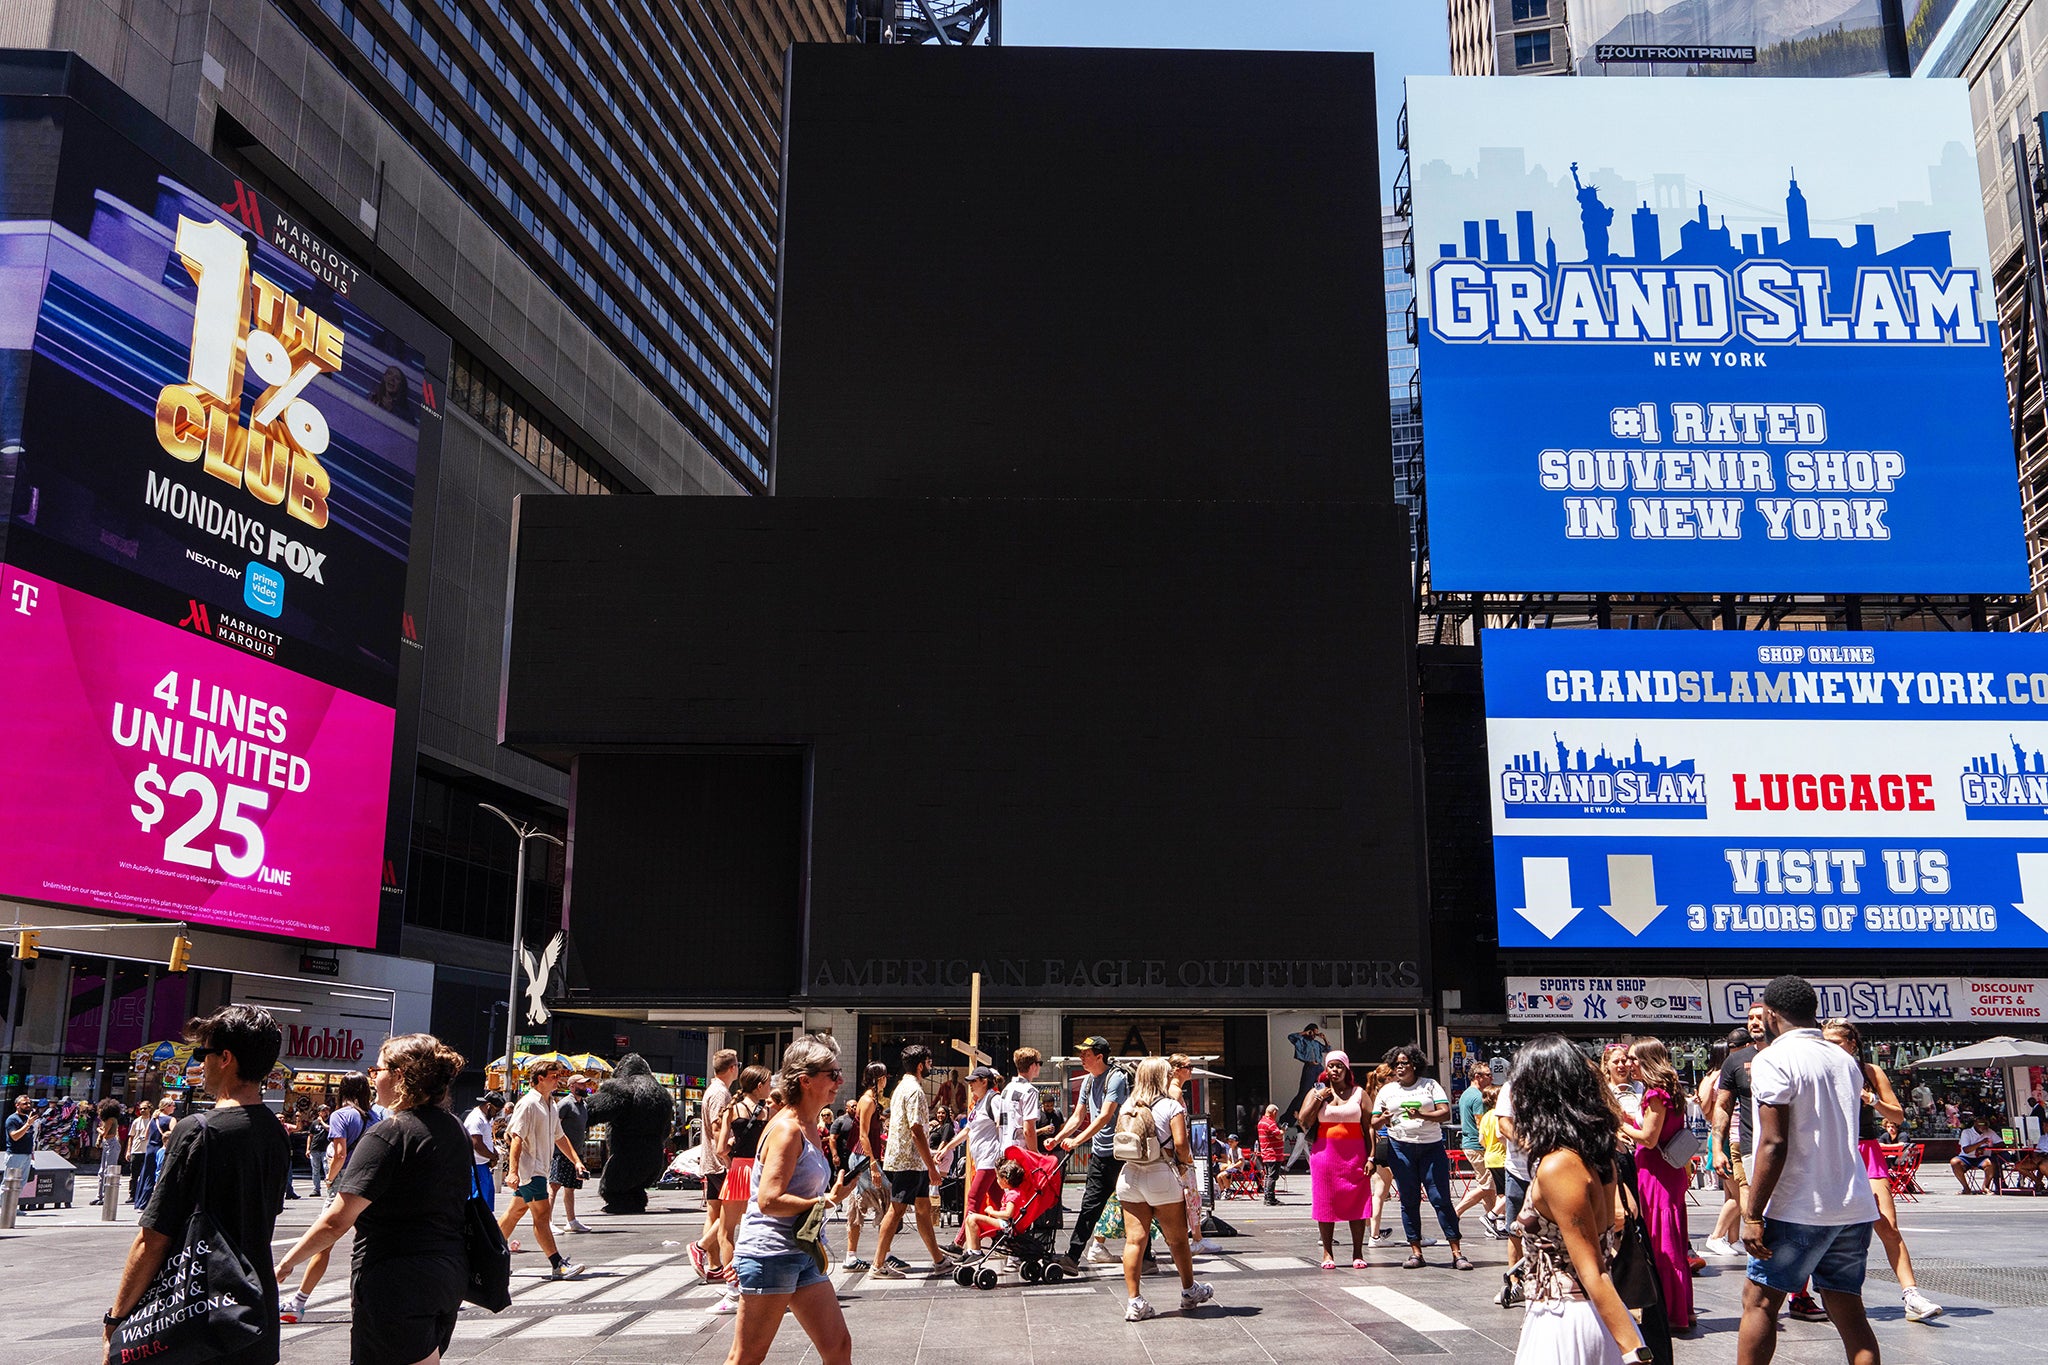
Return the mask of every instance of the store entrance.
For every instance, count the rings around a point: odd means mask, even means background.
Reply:
[[[1202,1080],[1200,1104],[1216,1136],[1238,1134],[1242,1139],[1255,1132],[1260,1107],[1268,1094],[1267,1021],[1264,1015],[1216,1015],[1078,1014],[1065,1017],[1065,1056],[1077,1056],[1080,1041],[1094,1034],[1109,1040],[1112,1055],[1123,1059],[1184,1054],[1195,1060],[1198,1068],[1215,1074]]]

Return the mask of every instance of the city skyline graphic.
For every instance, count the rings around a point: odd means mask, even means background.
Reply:
[[[1546,764],[1541,749],[1514,753],[1509,756],[1508,770],[1523,773],[1609,773],[1632,772],[1654,777],[1677,774],[1693,775],[1696,771],[1696,759],[1672,760],[1665,756],[1646,757],[1640,736],[1634,739],[1632,752],[1620,756],[1610,755],[1604,742],[1597,752],[1590,754],[1582,745],[1575,750],[1553,731],[1554,764]]]
[[[1569,167],[1581,246],[1576,259],[1562,255],[1554,231],[1546,231],[1540,254],[1536,244],[1536,211],[1532,208],[1514,209],[1512,243],[1499,217],[1463,218],[1459,240],[1436,243],[1437,258],[1540,266],[1554,283],[1562,265],[1707,266],[1731,270],[1749,260],[1769,260],[1828,271],[1828,302],[1844,313],[1853,307],[1859,272],[1874,268],[1923,267],[1946,273],[1955,266],[1949,230],[1914,231],[1898,244],[1881,249],[1876,221],[1853,222],[1850,242],[1814,229],[1811,208],[1793,167],[1788,167],[1782,224],[1761,223],[1755,230],[1732,230],[1725,212],[1715,221],[1702,188],[1690,213],[1679,222],[1677,248],[1665,250],[1664,212],[1642,197],[1628,215],[1625,250],[1617,240],[1617,208],[1605,201],[1601,187],[1582,178],[1577,160]],[[1659,176],[1659,188],[1667,190],[1685,181],[1683,176]]]

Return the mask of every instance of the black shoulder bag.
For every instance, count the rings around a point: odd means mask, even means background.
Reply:
[[[110,1362],[149,1360],[150,1365],[198,1365],[260,1342],[274,1314],[255,1268],[208,1214],[206,1202],[207,1167],[205,1118],[199,1117],[201,1132],[192,1145],[199,1185],[184,1230],[134,1309],[113,1328],[108,1354]]]
[[[1635,1191],[1626,1179],[1619,1179],[1618,1186],[1625,1203],[1625,1218],[1610,1269],[1611,1278],[1624,1305],[1632,1310],[1644,1310],[1662,1306],[1661,1291],[1652,1257],[1648,1232],[1639,1208]]]
[[[463,1299],[494,1313],[501,1311],[510,1305],[511,1253],[490,1207],[481,1197],[471,1194],[467,1200],[464,1216],[464,1235],[467,1266],[467,1281]]]

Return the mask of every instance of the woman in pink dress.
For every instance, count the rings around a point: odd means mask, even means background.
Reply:
[[[1630,1050],[1643,1086],[1638,1120],[1622,1117],[1621,1133],[1635,1141],[1638,1190],[1668,1319],[1673,1332],[1689,1331],[1697,1324],[1690,1282],[1686,1195],[1689,1179],[1688,1165],[1673,1165],[1660,1150],[1686,1118],[1681,1085],[1664,1044],[1656,1038],[1637,1038]]]
[[[1370,1177],[1370,1141],[1365,1112],[1368,1097],[1355,1079],[1346,1053],[1334,1050],[1326,1053],[1323,1071],[1297,1114],[1302,1130],[1313,1134],[1309,1157],[1312,1215],[1318,1225],[1323,1253],[1322,1269],[1335,1269],[1333,1242],[1335,1222],[1342,1220],[1349,1224],[1355,1268],[1365,1269],[1365,1227],[1371,1212]]]

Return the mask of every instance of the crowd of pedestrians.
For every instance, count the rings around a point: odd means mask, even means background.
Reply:
[[[1460,1219],[1475,1212],[1512,1257],[1496,1304],[1525,1308],[1517,1361],[1527,1365],[1669,1362],[1672,1338],[1698,1329],[1685,1205],[1698,1141],[1686,1119],[1690,1099],[1709,1117],[1709,1160],[1727,1196],[1706,1249],[1748,1254],[1737,1365],[1770,1365],[1781,1308],[1833,1324],[1852,1365],[1875,1365],[1879,1352],[1863,1308],[1864,1267],[1873,1235],[1883,1244],[1910,1320],[1943,1312],[1918,1289],[1879,1144],[1904,1107],[1848,1020],[1818,1021],[1815,990],[1796,976],[1773,980],[1704,1083],[1688,1094],[1662,1041],[1643,1037],[1592,1056],[1564,1037],[1546,1034],[1483,1066],[1454,1103],[1414,1045],[1393,1048],[1367,1070],[1308,1029],[1294,1039],[1317,1058],[1293,1115],[1306,1144],[1309,1208],[1325,1271],[1340,1265],[1339,1226],[1352,1269],[1366,1269],[1376,1221],[1395,1204],[1411,1270],[1426,1267],[1421,1203],[1427,1198],[1453,1270],[1468,1271]],[[938,1111],[927,1048],[905,1046],[898,1073],[872,1061],[840,1114],[828,1107],[847,1082],[837,1043],[820,1034],[796,1038],[774,1072],[720,1051],[703,1107],[706,1228],[690,1252],[699,1274],[726,1289],[708,1311],[737,1317],[727,1365],[764,1360],[787,1313],[825,1362],[850,1360],[853,1346],[832,1285],[828,1222],[846,1221],[845,1270],[898,1280],[914,1269],[891,1254],[905,1220],[913,1219],[932,1273],[1014,1268],[1039,1162],[1057,1185],[1061,1166],[1084,1152],[1087,1166],[1064,1247],[1029,1253],[1032,1265],[1076,1274],[1085,1263],[1119,1266],[1127,1322],[1156,1317],[1141,1280],[1163,1259],[1172,1265],[1184,1314],[1214,1299],[1193,1264],[1202,1216],[1188,1057],[1115,1058],[1103,1037],[1083,1039],[1070,1112],[1048,1117],[1036,1082],[1044,1057],[1018,1048],[1009,1081],[992,1066],[972,1068],[957,1115]],[[463,1058],[426,1033],[387,1039],[371,1068],[343,1079],[333,1112],[271,1114],[260,1093],[282,1040],[263,1010],[233,1005],[187,1025],[197,1084],[215,1103],[202,1114],[104,1104],[97,1110],[103,1175],[127,1171],[143,1216],[106,1321],[109,1333],[135,1309],[199,1206],[252,1265],[270,1326],[226,1359],[233,1365],[267,1365],[278,1358],[278,1326],[299,1320],[337,1242],[350,1232],[351,1359],[358,1365],[433,1365],[448,1346],[469,1279],[465,1206],[493,1209],[508,1240],[527,1222],[556,1279],[584,1273],[555,1243],[554,1205],[575,1232],[588,1083],[554,1058],[534,1066],[518,1101],[492,1090],[459,1119],[448,1104]],[[276,1262],[267,1255],[298,1149],[332,1198]],[[1248,1148],[1228,1150],[1273,1204],[1287,1159],[1283,1111],[1267,1104]],[[940,1246],[934,1202],[944,1170],[962,1165],[960,1235]],[[1473,1179],[1462,1203],[1452,1197],[1451,1143]],[[11,1159],[30,1120],[18,1105],[5,1130]],[[878,1221],[872,1262],[858,1253],[868,1219]]]

